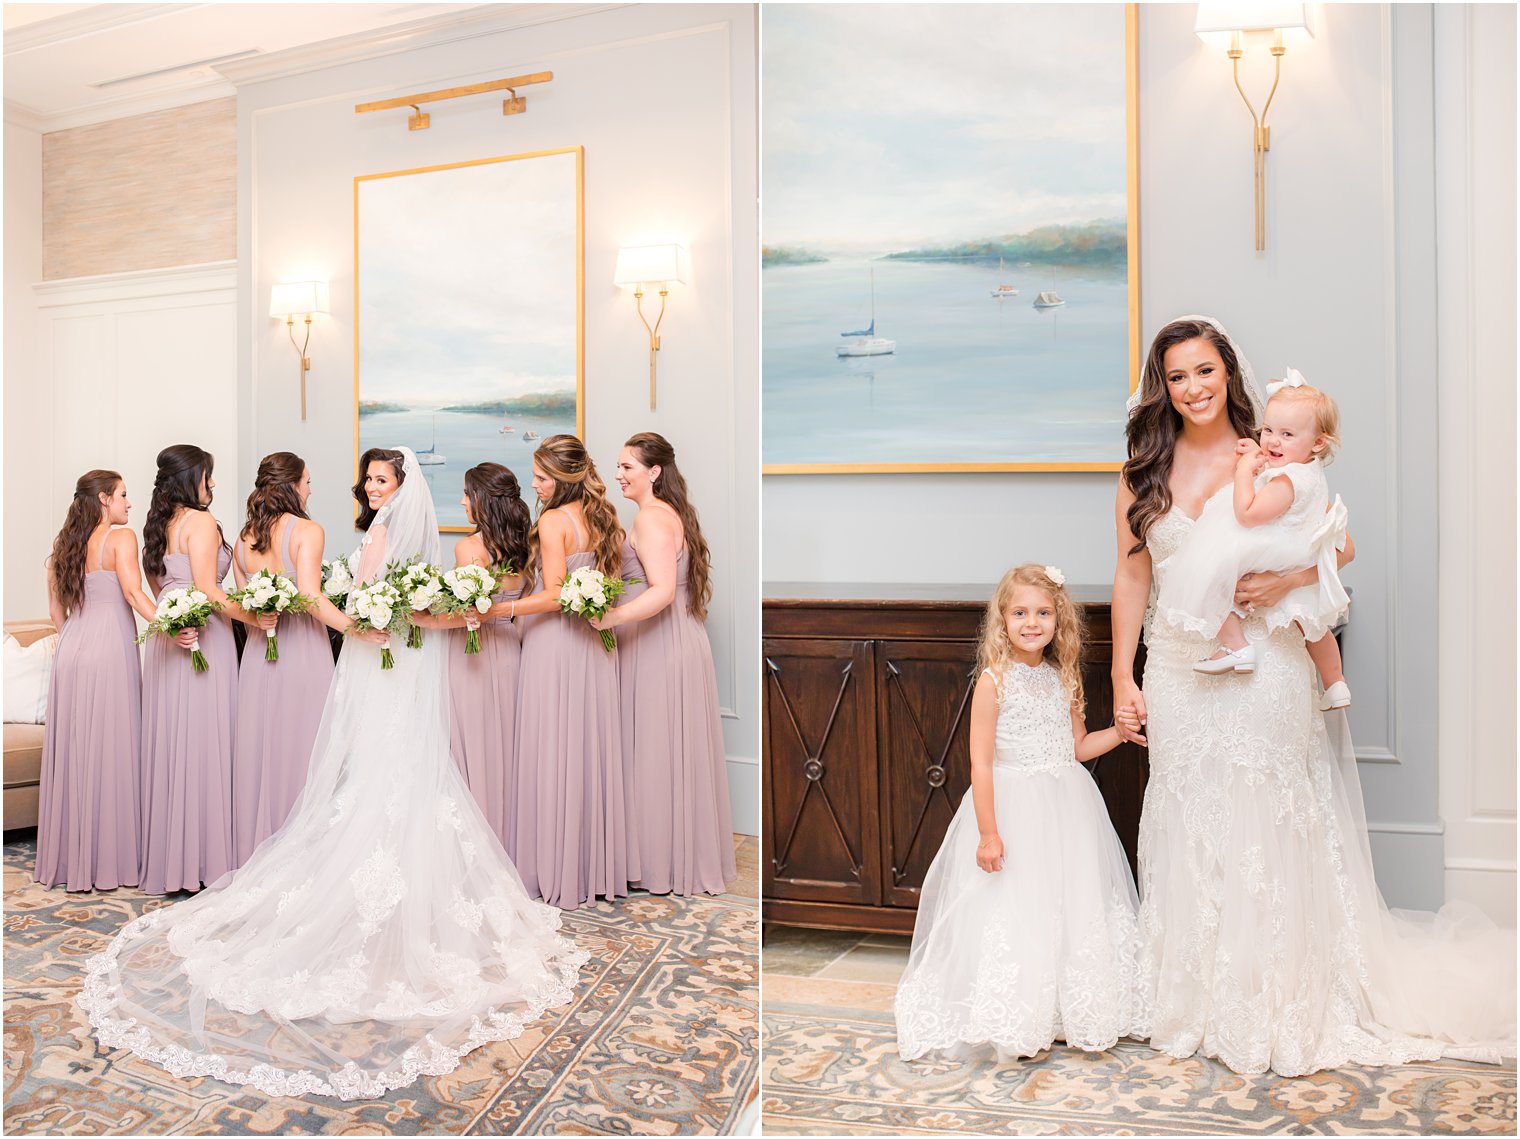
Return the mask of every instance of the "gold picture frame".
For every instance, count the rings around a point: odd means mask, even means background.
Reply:
[[[1139,188],[1138,146],[1138,4],[1124,4],[1126,216],[1124,228],[1127,248],[1126,283],[1128,328],[1128,394],[1139,385],[1141,367]],[[1122,460],[1104,461],[1067,461],[869,462],[771,462],[762,464],[762,473],[769,475],[918,473],[1059,472],[1116,472],[1122,468]]]
[[[470,533],[458,503],[466,466],[489,460],[508,464],[526,487],[532,448],[523,446],[559,430],[585,437],[584,147],[574,146],[361,175],[354,177],[354,462],[368,446],[410,444],[420,414],[432,416],[431,445],[414,450],[437,461],[424,463],[442,532]],[[432,388],[420,402],[414,389],[403,403],[385,394],[398,383]],[[492,389],[494,369],[506,370],[522,362],[524,379],[504,378]],[[439,452],[438,416],[446,416],[448,445],[457,460]],[[548,375],[551,387],[511,390],[507,384],[535,382]],[[390,187],[401,191],[377,199],[369,191]],[[440,181],[437,176],[458,170],[468,174]],[[366,370],[384,377],[365,386]],[[434,295],[448,298],[427,313]],[[567,413],[573,372],[573,417]],[[434,176],[414,183],[399,181],[413,176]],[[419,382],[418,371],[439,379]]]

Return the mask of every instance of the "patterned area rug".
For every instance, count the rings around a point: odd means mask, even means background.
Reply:
[[[133,916],[172,902],[127,889],[96,895],[43,890],[31,880],[36,843],[29,839],[5,845],[5,1133],[262,1135],[269,1134],[708,1134],[728,1132],[755,1091],[758,1068],[757,902],[739,895],[687,898],[643,895],[565,914],[565,930],[592,954],[572,1004],[552,1012],[518,1039],[477,1049],[448,1077],[427,1077],[374,1101],[274,1098],[207,1078],[180,1081],[124,1051],[100,1051],[75,1003],[84,962]],[[755,880],[754,839],[739,844],[740,883]]]
[[[1297,1078],[1239,1075],[1208,1059],[1173,1060],[1139,1043],[1123,1042],[1109,1053],[1094,1055],[1062,1048],[1035,1062],[1007,1064],[928,1061],[902,1062],[897,1056],[891,1003],[906,954],[907,939],[766,928],[762,1111],[765,1135],[846,1135],[964,1133],[1033,1134],[1505,1134],[1516,1134],[1516,1072],[1513,1063],[1503,1067],[1445,1061],[1376,1069],[1352,1068]]]

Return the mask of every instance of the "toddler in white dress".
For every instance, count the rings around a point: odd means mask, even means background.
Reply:
[[[1294,589],[1271,608],[1257,611],[1271,631],[1296,623],[1303,633],[1324,687],[1321,709],[1343,708],[1351,704],[1338,647],[1330,630],[1344,618],[1350,601],[1339,579],[1335,553],[1345,545],[1346,511],[1338,496],[1329,510],[1329,490],[1323,471],[1338,443],[1338,409],[1330,396],[1304,382],[1300,374],[1289,367],[1286,379],[1270,384],[1260,441],[1241,439],[1234,481],[1207,501],[1190,540],[1171,559],[1156,602],[1156,617],[1176,628],[1218,637],[1221,647],[1214,655],[1193,665],[1203,673],[1252,672],[1255,666],[1255,650],[1244,634],[1234,596],[1237,579],[1246,572],[1285,572],[1316,566],[1318,582]]]
[[[908,1061],[935,1049],[955,1054],[991,1047],[1000,1057],[1035,1056],[1060,1038],[1083,1050],[1106,1050],[1124,1035],[1148,1035],[1148,1019],[1138,981],[1137,897],[1129,866],[1095,783],[1079,762],[1094,759],[1119,745],[1119,732],[1113,727],[1091,733],[1085,728],[1080,664],[1081,619],[1056,568],[1025,564],[1003,575],[984,620],[970,722],[971,783],[925,878],[910,955],[895,1001],[899,1052]],[[1125,709],[1127,726],[1138,732],[1140,723]]]

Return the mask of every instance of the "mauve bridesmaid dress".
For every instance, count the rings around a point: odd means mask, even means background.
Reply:
[[[141,672],[133,614],[112,569],[85,573],[83,604],[63,623],[50,680],[41,775],[35,879],[48,887],[62,883],[70,892],[138,885],[140,878]]]
[[[210,670],[195,674],[188,652],[167,636],[149,637],[143,661],[142,748],[143,763],[142,892],[154,894],[197,889],[214,882],[233,867],[232,816],[232,772],[236,733],[238,661],[233,634],[225,618],[216,615],[200,633],[199,643]],[[193,587],[188,554],[165,554],[163,590]],[[217,558],[218,581],[223,580],[230,565],[230,553],[224,545]]]
[[[736,874],[725,752],[711,649],[704,624],[690,612],[689,557],[684,548],[678,556],[676,594],[670,605],[648,619],[617,627],[624,762],[631,847],[638,851],[638,866],[630,884],[655,893],[723,893]],[[632,547],[625,544],[623,574],[646,576]],[[648,586],[631,587],[625,598],[632,599]]]
[[[451,752],[487,821],[505,848],[510,849],[510,816],[508,801],[513,779],[519,671],[522,650],[520,629],[506,615],[483,622],[479,630],[480,652],[465,654],[466,630],[449,630],[448,641],[451,717]],[[492,599],[497,602],[514,601],[521,593],[521,585],[497,592]]]
[[[616,653],[604,651],[599,635],[584,619],[553,611],[524,619],[516,732],[516,772],[513,783],[509,853],[529,892],[562,909],[573,909],[600,896],[611,897],[628,894],[629,870]],[[567,572],[595,564],[595,553],[583,550],[568,557]],[[542,564],[535,564],[535,584],[542,581]]]
[[[335,668],[326,627],[312,616],[299,613],[281,616],[277,627],[278,661],[265,660],[265,638],[260,630],[251,629],[238,674],[235,760],[233,766],[233,867],[241,867],[260,843],[282,825],[305,784],[311,753]],[[289,543],[296,518],[287,516],[281,535],[281,572],[294,579],[294,564]],[[236,553],[244,572],[248,573],[240,539]]]

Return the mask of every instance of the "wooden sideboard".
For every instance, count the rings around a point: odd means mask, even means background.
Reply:
[[[820,928],[906,933],[912,931],[921,883],[969,782],[968,722],[979,627],[993,585],[819,585],[767,582],[763,607],[764,919]],[[1148,768],[1144,748],[1125,744],[1088,765],[1133,867],[1139,818]],[[1088,623],[1084,679],[1089,728],[1107,727],[1111,721],[1111,631],[1109,591],[1106,587],[1070,587]]]

